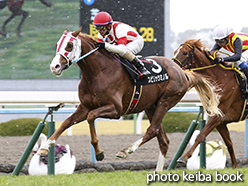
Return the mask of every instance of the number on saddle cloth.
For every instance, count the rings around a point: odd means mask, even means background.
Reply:
[[[134,81],[142,85],[157,83],[161,82],[166,81],[169,79],[169,75],[168,75],[167,71],[164,66],[159,63],[159,62],[149,58],[139,58],[143,63],[148,71],[150,71],[151,75],[145,78],[137,80],[137,73],[135,68],[132,64],[132,63],[127,60],[127,59],[120,57],[121,62],[123,63],[126,68],[128,72],[131,76]]]

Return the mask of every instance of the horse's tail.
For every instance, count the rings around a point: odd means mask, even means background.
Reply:
[[[199,74],[192,72],[188,71],[184,71],[189,83],[189,88],[190,90],[193,86],[195,88],[198,93],[200,99],[204,109],[207,113],[209,116],[218,115],[222,117],[224,116],[223,112],[218,108],[218,106],[220,102],[219,100],[221,96],[219,95],[217,91],[218,91],[216,87],[212,85],[212,83],[205,77]]]

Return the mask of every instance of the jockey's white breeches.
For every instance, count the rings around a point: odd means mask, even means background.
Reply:
[[[105,43],[105,47],[108,51],[117,53],[121,56],[122,56],[128,51],[132,53],[132,54],[136,54],[140,52],[143,48],[144,44],[144,41],[142,36],[138,35],[135,40],[134,40],[126,45],[126,46],[122,44],[118,45],[111,44],[107,43]]]

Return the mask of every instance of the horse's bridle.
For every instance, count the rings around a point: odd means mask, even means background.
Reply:
[[[172,58],[172,60],[174,60],[180,64],[180,67],[186,69],[190,71],[194,71],[201,70],[214,67],[217,65],[215,64],[211,65],[202,67],[194,68],[192,70],[191,66],[192,68],[193,59],[194,55],[195,47],[190,45],[191,44],[185,43],[180,44],[183,45],[187,45],[190,49],[191,47],[191,49],[190,53],[186,59],[182,62],[176,58]],[[209,55],[208,57],[213,60],[214,60],[215,56],[215,55],[217,51],[214,54],[214,56]],[[219,64],[221,67],[227,69],[226,67],[221,64]],[[189,61],[190,62],[190,66],[188,69]],[[186,64],[186,65],[183,64],[187,63]]]
[[[191,44],[185,43],[184,43],[180,45],[186,45],[191,48],[191,50],[189,56],[182,62],[176,58],[172,58],[172,60],[174,60],[179,63],[181,68],[185,68],[185,70],[188,66],[190,61],[190,67],[188,69],[189,71],[193,71],[202,70],[214,67],[218,64],[214,64],[202,67],[195,68],[191,69],[194,55],[195,47],[190,45]],[[233,70],[240,74],[242,78],[244,76],[234,65],[234,63],[233,62],[231,67],[227,67],[220,63],[218,65],[224,69],[227,70]],[[212,56],[211,57],[210,53],[208,57],[213,60],[214,60],[216,53],[219,52],[226,54],[226,53],[219,51],[215,51],[214,55]],[[183,64],[187,63],[186,64],[186,65]]]
[[[185,43],[180,44],[183,45],[187,45],[190,49],[191,47],[191,50],[187,58],[183,61],[182,62],[176,58],[172,58],[172,60],[174,60],[179,63],[181,68],[188,68],[189,65],[189,70],[191,69],[194,55],[195,47],[190,45],[191,44]]]
[[[79,38],[72,35],[72,32],[68,32],[63,34],[57,44],[56,55],[61,55],[66,59],[67,63],[64,65],[68,68],[71,65],[73,60],[78,59],[81,54],[81,42]],[[65,50],[65,46],[66,46],[68,42],[72,42],[73,44],[73,48],[71,52],[69,52]]]

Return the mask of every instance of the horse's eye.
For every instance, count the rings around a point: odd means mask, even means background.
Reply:
[[[183,52],[183,55],[187,55],[188,53],[187,52]]]
[[[68,47],[69,49],[73,48],[73,44],[70,44],[69,42]]]

